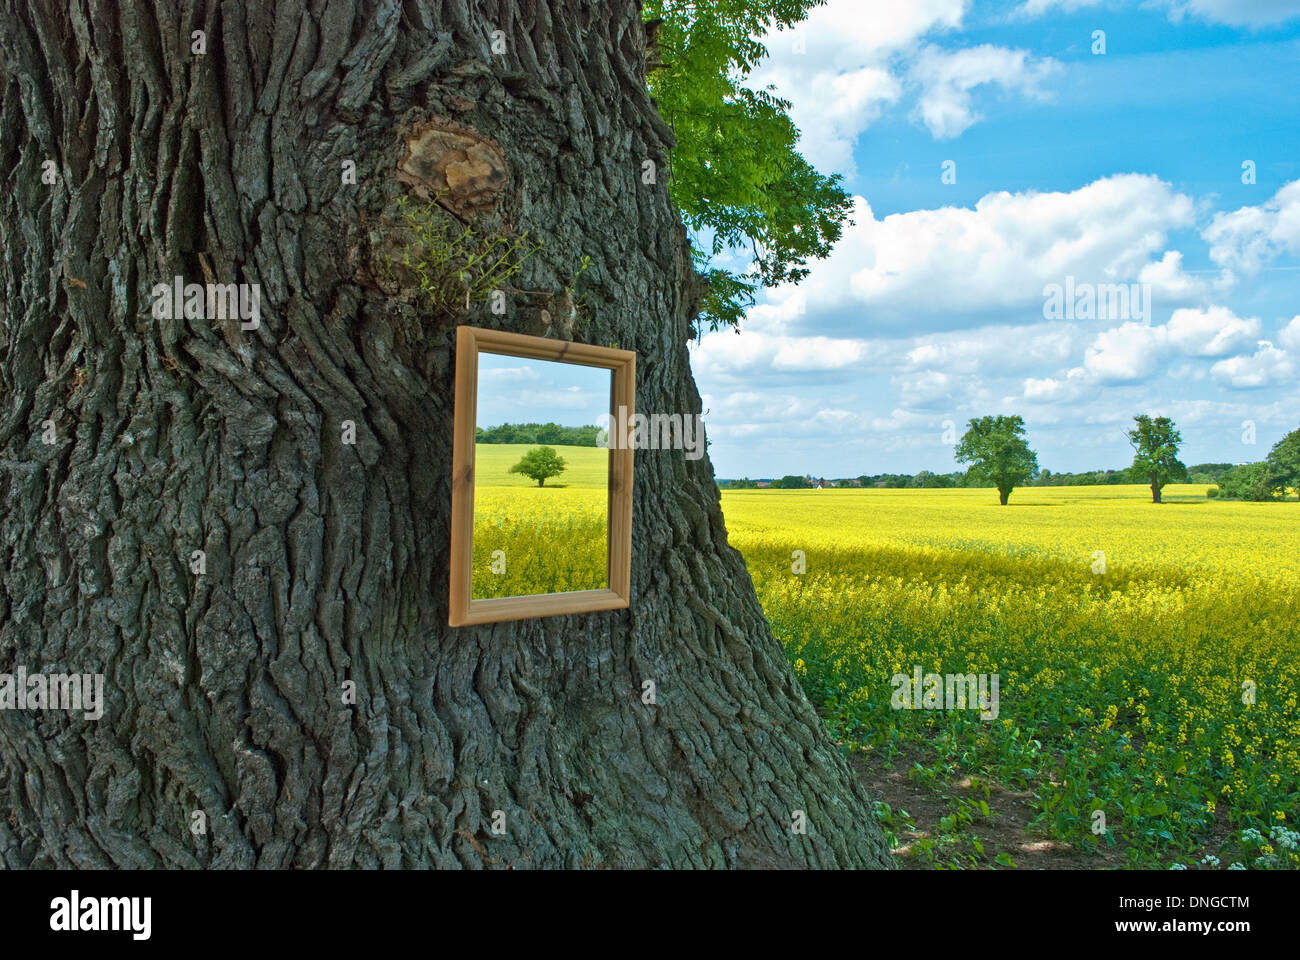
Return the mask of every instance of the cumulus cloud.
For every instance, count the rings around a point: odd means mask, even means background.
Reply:
[[[775,351],[771,361],[773,369],[782,370],[815,371],[839,369],[857,364],[865,356],[865,346],[858,341],[840,340],[824,337],[809,337],[796,339],[787,338],[778,340],[774,343]]]
[[[1297,315],[1281,328],[1277,341],[1286,349],[1300,353],[1300,315]]]
[[[1285,350],[1279,349],[1267,341],[1259,341],[1259,348],[1254,354],[1232,357],[1215,363],[1210,372],[1221,384],[1237,389],[1250,389],[1283,384],[1293,380],[1297,373],[1295,361]]]
[[[976,374],[987,377],[1065,363],[1075,352],[1077,333],[1073,326],[1065,323],[1044,323],[1024,326],[994,326],[945,334],[929,334],[914,339],[915,345],[905,351],[906,362],[914,368],[941,369],[961,374]]]
[[[806,19],[789,30],[775,32],[763,38],[770,56],[759,65],[747,84],[756,89],[772,84],[792,104],[791,115],[801,132],[800,150],[816,168],[854,174],[853,149],[859,134],[903,96],[903,84],[894,62],[912,50],[922,37],[960,28],[968,0],[913,0],[907,3],[879,2],[836,2],[813,8]]]
[[[960,28],[970,0],[910,0],[904,3],[881,0],[842,0],[813,8],[806,19],[791,29],[772,33],[763,38],[769,54],[746,82],[755,89],[772,86],[791,103],[791,115],[801,132],[800,149],[815,168],[855,175],[854,150],[858,136],[913,89],[919,92],[915,114],[935,138],[952,138],[982,118],[972,103],[972,91],[984,85],[1040,100],[1047,95],[1042,82],[1060,66],[1049,58],[1034,58],[1026,52],[987,44],[954,51],[941,50],[927,41]]]
[[[1215,215],[1201,234],[1210,245],[1210,255],[1216,264],[1251,275],[1258,272],[1264,264],[1286,253],[1295,256],[1300,255],[1300,179],[1287,184],[1265,203]]]
[[[715,332],[707,335],[693,348],[694,360],[697,369],[706,369],[715,374],[755,375],[767,371],[807,372],[832,371],[852,367],[866,359],[871,353],[871,345],[866,341],[815,336],[809,337],[794,337],[770,334],[752,330],[745,330],[738,334],[727,332]]]
[[[1164,249],[1168,231],[1194,224],[1194,201],[1154,176],[1122,174],[1101,179],[1071,192],[989,193],[972,208],[956,207],[911,211],[877,219],[866,199],[855,198],[854,225],[847,228],[830,257],[813,265],[811,274],[799,287],[787,286],[768,291],[769,318],[779,314],[787,332],[805,328],[840,334],[860,331],[866,322],[878,328],[903,326],[912,333],[970,325],[970,317],[1008,310],[1030,308],[1041,314],[1044,285],[1063,283],[1068,275],[1083,283],[1138,282],[1144,269],[1156,264],[1154,278],[1176,288],[1182,276],[1180,257],[1170,258]],[[787,309],[788,299],[799,296],[799,310]]]
[[[1076,400],[1093,387],[1093,383],[1087,376],[1082,367],[1068,371],[1062,378],[1025,378],[1022,396],[1024,400],[1036,403],[1060,403]]]
[[[1046,99],[1048,95],[1042,85],[1046,78],[1060,69],[1060,64],[1049,58],[1037,60],[1024,51],[984,44],[979,46],[949,52],[930,45],[921,51],[909,72],[909,79],[922,87],[915,114],[935,139],[950,139],[958,136],[980,119],[972,104],[972,91],[980,85],[995,85],[1010,91],[1017,91],[1032,99]]]
[[[1161,260],[1143,266],[1138,275],[1138,283],[1150,284],[1153,299],[1163,302],[1188,302],[1204,296],[1210,290],[1210,285],[1204,280],[1184,271],[1182,264],[1183,256],[1180,251],[1170,250],[1165,253]]]
[[[1116,383],[1131,382],[1147,378],[1154,372],[1167,342],[1167,330],[1130,322],[1101,333],[1085,352],[1083,370],[1100,383]]]
[[[1191,356],[1216,357],[1239,352],[1252,346],[1259,337],[1261,324],[1258,318],[1239,318],[1224,306],[1214,306],[1203,310],[1186,308],[1174,311],[1167,326],[1170,345]]]
[[[1059,377],[1025,378],[1022,387],[1022,398],[1030,402],[1051,403],[1077,399],[1100,385],[1134,384],[1150,378],[1173,357],[1226,357],[1249,349],[1256,344],[1261,325],[1258,318],[1241,318],[1226,307],[1211,306],[1203,309],[1185,308],[1174,311],[1167,324],[1157,325],[1130,322],[1098,332],[1085,350],[1082,363]],[[1246,366],[1221,363],[1211,369],[1218,370],[1217,378],[1224,383],[1231,370],[1233,376],[1246,376]],[[1186,377],[1195,376],[1188,370]]]

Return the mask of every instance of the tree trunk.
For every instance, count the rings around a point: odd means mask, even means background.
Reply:
[[[1007,490],[999,490],[1000,502],[1001,505],[1007,505],[1009,501],[1009,496],[1011,491]]]
[[[580,271],[577,339],[637,350],[639,410],[695,413],[701,408],[685,350],[701,292],[665,181],[670,135],[644,88],[644,29],[630,0],[386,0],[360,11],[342,0],[168,4],[19,1],[0,7],[0,223],[0,503],[0,671],[104,673],[106,707],[98,722],[68,711],[0,710],[0,856],[8,867],[267,867],[888,866],[869,798],[821,727],[766,624],[740,556],[728,546],[710,464],[665,451],[637,454],[632,605],[628,610],[460,629],[447,627],[454,328],[462,322],[541,334]],[[397,198],[438,188],[445,206],[484,235],[527,236],[542,245],[510,282],[507,313],[434,311],[376,269],[397,230]],[[152,289],[179,276],[187,283],[260,283],[260,327],[198,317],[154,318]]]
[[[1153,503],[1158,504],[1162,503],[1161,494],[1161,485],[1158,480],[1158,478],[1153,475],[1150,479],[1150,487],[1153,497]]]

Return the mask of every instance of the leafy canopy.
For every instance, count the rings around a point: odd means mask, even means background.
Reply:
[[[1223,476],[1219,483],[1219,496],[1252,501],[1268,501],[1277,499],[1279,482],[1272,473],[1270,464],[1265,461],[1238,465]]]
[[[1136,454],[1131,469],[1133,475],[1148,478],[1155,496],[1170,481],[1184,479],[1187,475],[1187,467],[1177,457],[1182,440],[1180,433],[1171,419],[1166,417],[1153,418],[1145,414],[1133,417],[1137,427],[1126,432],[1127,437]]]
[[[782,478],[771,480],[771,488],[778,489],[810,489],[813,485],[807,477],[792,475],[787,475]]]
[[[516,464],[509,468],[509,473],[521,473],[537,482],[540,487],[544,485],[546,479],[561,474],[566,468],[566,461],[558,455],[554,448],[547,446],[542,446],[529,451]]]
[[[967,476],[977,482],[990,484],[998,489],[1001,503],[1005,505],[1014,487],[1035,476],[1038,469],[1036,455],[1027,444],[1023,419],[1018,415],[1007,416],[1000,415],[970,419],[967,430],[953,454],[958,463],[971,463]]]
[[[648,85],[678,142],[671,156],[670,192],[693,236],[692,246],[697,268],[711,281],[699,318],[713,329],[737,327],[746,309],[754,303],[756,287],[801,281],[807,274],[806,261],[826,256],[840,236],[853,202],[840,187],[841,175],[825,176],[813,169],[797,150],[798,130],[788,116],[789,103],[766,90],[750,90],[742,84],[768,49],[756,38],[774,28],[781,30],[805,19],[809,10],[824,0],[647,0],[643,9],[646,21],[659,20],[658,44],[662,67],[651,71]],[[742,252],[751,262],[742,274],[717,267],[712,259],[725,252]],[[712,234],[702,243],[701,231]]]
[[[599,446],[600,427],[594,425],[571,427],[549,422],[545,424],[530,423],[522,424],[505,423],[493,427],[476,429],[476,442],[486,444],[552,444],[593,447]]]
[[[1282,493],[1285,497],[1286,488],[1296,488],[1300,497],[1300,427],[1284,436],[1271,450],[1267,458],[1271,475],[1278,485],[1282,487]]]

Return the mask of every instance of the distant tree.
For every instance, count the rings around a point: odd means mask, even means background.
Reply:
[[[752,479],[747,478],[736,479],[730,480],[725,482],[726,487],[730,489],[752,489],[756,487],[756,483]]]
[[[955,450],[954,456],[958,463],[971,463],[966,476],[983,484],[990,484],[998,489],[1001,504],[1006,505],[1013,489],[1036,475],[1038,469],[1036,455],[1026,444],[1024,420],[1018,415],[1006,416],[998,415],[969,420],[968,429]]]
[[[1217,483],[1219,479],[1233,468],[1235,464],[1224,462],[1204,463],[1187,466],[1188,475],[1192,482],[1212,482]]]
[[[1284,500],[1288,486],[1296,489],[1300,500],[1300,427],[1284,436],[1270,451],[1267,460],[1273,478],[1281,488],[1281,495]]]
[[[509,473],[521,473],[536,481],[539,487],[543,486],[546,479],[560,474],[566,469],[566,462],[552,447],[542,446],[529,451],[514,465],[509,469]]]
[[[1270,465],[1267,461],[1238,465],[1222,477],[1219,483],[1221,496],[1240,500],[1259,501],[1266,501],[1278,499],[1279,482],[1272,474]]]
[[[555,423],[539,424],[505,424],[487,428],[478,427],[476,431],[476,442],[484,444],[551,444],[595,447],[600,445],[598,441],[600,428],[594,425],[578,426],[563,426]]]
[[[947,488],[955,485],[954,478],[944,474],[936,474],[927,470],[922,470],[911,478],[907,486],[914,488]]]
[[[538,429],[535,442],[543,444],[547,444],[562,443],[564,435],[563,428],[559,425],[552,422],[545,423]]]
[[[1141,477],[1149,483],[1154,503],[1162,503],[1162,487],[1171,481],[1187,479],[1187,467],[1177,459],[1177,455],[1182,438],[1173,421],[1166,417],[1153,418],[1145,414],[1133,417],[1137,426],[1125,434],[1136,454],[1130,470],[1133,475]]]
[[[812,484],[808,477],[804,476],[787,475],[779,479],[774,479],[771,483],[771,488],[788,489],[807,489],[812,487]]]

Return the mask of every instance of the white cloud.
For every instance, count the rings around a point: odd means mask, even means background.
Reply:
[[[492,367],[482,363],[478,375],[480,380],[490,380],[502,383],[526,381],[535,382],[541,378],[537,368],[532,366],[506,367]]]
[[[1300,0],[1166,0],[1169,7],[1171,19],[1178,20],[1189,15],[1211,22],[1254,28],[1282,23],[1300,16]]]
[[[891,380],[905,405],[912,408],[931,406],[938,401],[948,401],[953,399],[956,378],[949,374],[933,370],[926,370],[918,372],[898,375]]]
[[[1187,308],[1174,311],[1167,326],[1169,341],[1172,346],[1189,355],[1208,357],[1219,357],[1238,352],[1253,345],[1259,337],[1261,326],[1258,318],[1239,319],[1227,307],[1213,306],[1203,310]]]
[[[579,387],[574,386],[547,390],[521,390],[518,395],[521,406],[574,410],[591,409],[595,415],[608,406],[607,399],[600,395],[586,391]]]
[[[1279,331],[1278,341],[1285,349],[1300,352],[1300,315],[1297,315]]]
[[[1285,253],[1300,257],[1300,179],[1286,184],[1270,199],[1258,206],[1246,206],[1232,212],[1216,214],[1201,235],[1210,245],[1210,257],[1220,266],[1237,269],[1249,275],[1257,273],[1263,264]]]
[[[907,362],[917,368],[939,368],[959,374],[977,374],[983,377],[1065,363],[1075,351],[1076,332],[1071,325],[1063,323],[1043,323],[1026,326],[989,326],[970,331],[926,335],[916,338],[912,347],[905,354]]]
[[[923,45],[923,40],[961,28],[970,0],[836,0],[811,10],[808,17],[791,29],[771,33],[762,38],[769,54],[746,82],[754,90],[770,86],[791,103],[791,116],[801,132],[800,150],[816,169],[855,175],[853,150],[860,134],[905,96],[905,79],[921,90],[917,113],[935,137],[956,137],[980,118],[971,103],[971,89],[989,83],[1032,98],[1042,97],[1041,80],[1059,67],[1054,61],[1034,59],[1025,52],[987,45],[951,52]]]
[[[801,132],[800,151],[819,170],[854,174],[853,148],[860,133],[903,96],[903,85],[895,70],[895,59],[908,53],[923,36],[960,28],[968,0],[912,0],[906,4],[880,0],[842,0],[813,8],[806,19],[791,29],[769,34],[762,39],[770,54],[746,82],[754,89],[774,85],[778,94],[792,103],[791,116]]]
[[[1028,17],[1034,17],[1039,16],[1055,8],[1066,12],[1070,12],[1080,9],[1099,5],[1103,0],[1027,0],[1016,12],[1021,15]]]
[[[1049,58],[1035,61],[1026,51],[985,44],[951,52],[930,46],[922,50],[910,70],[909,79],[921,86],[922,90],[915,113],[936,140],[957,137],[982,117],[973,108],[971,92],[977,86],[995,84],[1006,90],[1017,91],[1032,99],[1044,99],[1047,95],[1042,88],[1042,80],[1060,69],[1060,64]]]
[[[1246,389],[1285,384],[1296,377],[1296,365],[1286,350],[1280,350],[1268,341],[1260,341],[1258,350],[1255,354],[1233,357],[1214,363],[1210,373],[1223,384],[1238,389]]]
[[[1147,378],[1154,372],[1167,342],[1166,330],[1130,322],[1101,333],[1085,352],[1083,370],[1101,383],[1130,382]]]
[[[854,220],[828,258],[813,265],[811,274],[798,288],[790,285],[767,291],[766,322],[778,317],[787,333],[800,326],[841,333],[860,329],[865,320],[880,326],[905,324],[913,333],[954,327],[961,317],[1028,307],[1041,315],[1044,286],[1072,276],[1080,283],[1134,282],[1153,263],[1157,264],[1155,277],[1175,286],[1181,274],[1180,260],[1164,253],[1167,231],[1194,224],[1194,203],[1154,176],[1123,174],[1100,179],[1069,193],[988,193],[972,208],[950,207],[893,214],[877,220],[865,198],[855,198]],[[789,299],[800,297],[798,310],[787,308]]]
[[[862,359],[865,353],[863,344],[850,340],[837,340],[825,337],[809,337],[800,339],[784,338],[775,341],[776,351],[771,361],[772,369],[808,371],[832,370],[854,365]]]
[[[1182,267],[1182,252],[1174,250],[1167,251],[1161,260],[1150,263],[1142,267],[1137,278],[1139,283],[1150,284],[1153,299],[1163,302],[1187,302],[1203,296],[1207,293],[1209,286],[1205,281],[1184,271]]]
[[[715,374],[753,375],[764,370],[798,372],[833,371],[857,365],[870,355],[870,344],[865,341],[815,336],[811,337],[792,337],[745,329],[738,334],[724,331],[709,333],[692,349],[696,369],[706,369]]]
[[[1083,368],[1076,368],[1067,372],[1063,378],[1027,378],[1023,384],[1023,400],[1040,403],[1061,403],[1076,400],[1093,387],[1092,382]]]
[[[937,426],[934,415],[899,408],[895,408],[888,417],[876,417],[872,419],[870,425],[872,430],[879,433],[887,433],[901,431],[917,431],[921,429],[931,429]]]
[[[1071,369],[1060,377],[1029,377],[1022,382],[1022,399],[1032,402],[1055,403],[1076,400],[1099,385],[1134,384],[1152,377],[1173,357],[1222,357],[1249,349],[1255,345],[1261,326],[1259,318],[1240,318],[1225,306],[1212,306],[1202,309],[1183,308],[1175,311],[1166,325],[1158,325],[1130,322],[1098,332],[1085,350],[1082,364]],[[1240,366],[1243,376],[1246,366],[1216,364],[1220,380]],[[1201,368],[1186,368],[1179,376],[1185,380],[1202,378]]]
[[[1281,23],[1300,15],[1300,0],[1159,0],[1168,10],[1170,19],[1178,22],[1190,16],[1209,22],[1252,28]],[[1054,10],[1069,12],[1101,5],[1104,0],[1027,0],[1016,10],[1017,14],[1028,17],[1037,17]]]

